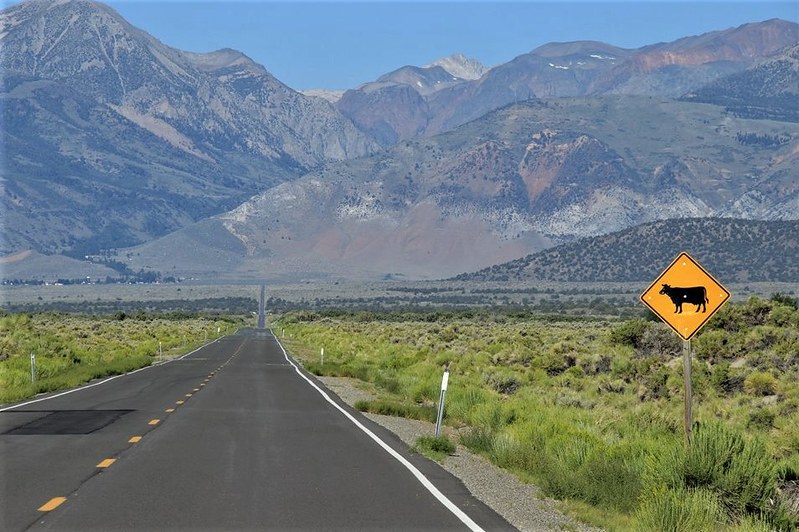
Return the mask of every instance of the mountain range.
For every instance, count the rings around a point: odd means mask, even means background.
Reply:
[[[583,239],[475,272],[462,274],[454,278],[463,281],[513,282],[530,283],[545,281],[564,282],[652,282],[680,252],[686,251],[722,283],[778,282],[799,283],[799,221],[767,222],[763,221],[703,218],[688,218],[657,221],[601,236]]]
[[[0,66],[4,74],[0,88],[5,158],[0,193],[4,224],[0,252],[110,256],[131,266],[178,276],[243,278],[329,276],[375,278],[390,274],[421,278],[449,276],[515,259],[560,244],[657,220],[690,217],[726,217],[777,220],[799,219],[799,123],[796,118],[799,24],[772,20],[631,50],[595,42],[551,43],[490,69],[457,54],[423,67],[405,66],[342,94],[294,91],[240,52],[226,49],[204,55],[175,50],[131,26],[107,6],[83,0],[29,0],[0,12]]]
[[[176,51],[132,26],[106,5],[80,0],[64,2],[33,0],[10,7],[0,14],[0,54],[3,142],[6,154],[1,191],[6,228],[0,248],[5,253],[31,248],[49,253],[70,252],[77,255],[103,248],[137,244],[233,207],[255,193],[299,176],[325,162],[363,155],[375,150],[377,145],[325,101],[304,96],[290,89],[240,52],[225,49],[205,55]]]

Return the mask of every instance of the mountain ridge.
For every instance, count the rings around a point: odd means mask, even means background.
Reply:
[[[62,2],[31,0],[0,11],[0,66],[2,73],[3,124],[2,141],[8,153],[1,199],[7,217],[0,252],[9,253],[30,248],[48,253],[65,252],[79,255],[104,248],[136,244],[227,209],[269,186],[294,178],[326,162],[371,153],[378,145],[358,130],[328,102],[298,94],[240,52],[222,49],[209,55],[185,53],[170,47],[131,25],[108,6],[86,0]],[[86,208],[93,201],[97,209]]]
[[[215,218],[214,224],[243,243],[247,251],[232,253],[216,262],[215,273],[228,260],[236,276],[256,271],[299,272],[366,278],[403,275],[409,278],[438,278],[454,275],[472,265],[486,266],[581,237],[599,235],[649,221],[668,218],[739,216],[750,208],[749,198],[758,198],[777,220],[798,217],[793,163],[799,142],[799,126],[744,119],[729,120],[720,107],[663,99],[655,102],[647,97],[610,96],[605,98],[538,100],[508,106],[442,135],[406,141],[372,156],[333,164],[256,196],[233,211]],[[177,241],[165,239],[129,251],[135,268],[152,266],[178,247]],[[784,131],[790,142],[769,149],[741,141],[742,130],[758,138]],[[673,148],[664,151],[661,139],[670,137]],[[727,161],[718,161],[717,152],[726,153]],[[180,239],[191,239],[190,227]],[[166,262],[170,267],[181,268],[180,263]]]
[[[731,88],[763,91],[773,64],[787,65],[788,99],[793,95],[791,51],[775,52],[784,42],[796,46],[798,25],[783,21],[759,23],[629,50],[598,42],[550,43],[478,75],[479,67],[459,78],[442,65],[402,67],[346,93],[335,103],[297,93],[241,52],[226,48],[205,54],[177,51],[131,26],[109,8],[83,0],[64,2],[33,1],[0,11],[0,96],[3,122],[2,141],[9,156],[0,189],[6,231],[0,237],[0,252],[33,251],[76,255],[114,254],[133,269],[160,270],[169,275],[261,277],[266,273],[294,275],[437,278],[496,264],[562,243],[666,218],[727,217],[787,220],[799,218],[799,123],[784,119],[773,100],[758,102],[760,114],[737,112],[733,103],[674,98],[686,87],[715,96]],[[450,57],[451,64],[467,66],[467,58]]]
[[[634,49],[626,49],[595,41],[579,41],[545,44],[488,70],[480,78],[450,84],[434,91],[418,91],[413,83],[394,82],[388,86],[369,83],[345,92],[337,104],[339,109],[364,131],[376,136],[384,146],[419,135],[429,136],[450,130],[502,106],[532,98],[595,96],[617,94],[678,97],[720,78],[743,70],[758,60],[774,55],[799,41],[799,25],[778,18],[696,36],[689,36],[667,43],[658,43]]]
[[[651,222],[609,234],[565,244],[503,264],[499,264],[473,273],[460,274],[453,279],[461,281],[502,282],[506,281],[530,283],[537,281],[603,282],[651,282],[681,252],[686,251],[722,282],[732,283],[761,282],[799,282],[799,220],[783,221],[765,221],[718,218],[689,218]]]

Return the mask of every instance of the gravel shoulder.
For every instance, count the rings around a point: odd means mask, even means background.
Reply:
[[[484,458],[474,454],[459,444],[456,453],[445,458],[442,467],[461,480],[467,489],[477,498],[490,507],[520,531],[576,530],[583,531],[599,530],[581,523],[557,510],[555,500],[543,497],[537,487],[523,482],[510,473],[494,465]],[[419,436],[434,434],[434,424],[422,421],[365,413],[367,417],[395,434],[411,448]],[[374,394],[370,393],[365,384],[355,379],[340,377],[317,377],[327,388],[352,407],[356,401],[376,399]]]

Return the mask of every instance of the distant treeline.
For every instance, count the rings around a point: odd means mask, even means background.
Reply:
[[[787,143],[793,138],[789,135],[775,135],[751,133],[736,133],[736,139],[739,143],[747,145],[755,145],[765,147],[778,147]]]
[[[570,316],[610,316],[627,317],[639,315],[643,312],[640,303],[634,298],[619,297],[571,298],[561,298],[561,294],[552,293],[546,298],[523,298],[519,301],[514,301],[507,295],[501,293],[467,295],[445,295],[438,297],[407,297],[337,298],[291,301],[272,297],[267,300],[266,306],[268,312],[282,313],[296,311],[344,313],[363,313],[371,315],[392,316],[411,314],[467,313],[482,312],[508,314],[519,313],[523,315],[535,314],[537,316],[550,313],[559,315],[561,320]]]
[[[2,310],[11,313],[59,312],[80,314],[115,315],[120,319],[153,313],[176,316],[193,316],[198,314],[229,315],[248,314],[258,309],[258,303],[254,298],[240,297],[224,297],[222,298],[187,299],[178,299],[158,301],[96,301],[66,302],[60,301],[52,302],[7,304]]]
[[[181,282],[181,279],[171,276],[163,277],[159,272],[142,270],[138,272],[117,277],[106,276],[104,279],[100,278],[58,278],[54,280],[30,279],[0,279],[0,285],[5,286],[39,286],[51,284],[66,285],[107,284],[137,284],[174,283]]]

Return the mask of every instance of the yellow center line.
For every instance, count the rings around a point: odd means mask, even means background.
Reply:
[[[140,436],[133,436],[127,441],[130,443],[138,443],[143,438]]]
[[[185,394],[186,397],[192,397],[192,394],[190,393]]]
[[[199,385],[200,387],[204,387],[206,385],[204,382]]]
[[[176,410],[173,408],[169,408],[164,411],[167,413],[172,413]]]
[[[55,497],[40,507],[37,511],[47,512],[52,511],[66,501],[66,497]]]
[[[104,459],[104,460],[99,463],[98,463],[96,467],[101,468],[106,468],[113,464],[116,460],[117,459]]]
[[[152,425],[156,425],[161,421],[158,419],[153,419],[147,424]]]
[[[180,405],[184,404],[184,401],[183,400],[178,400],[180,401],[176,401],[177,406],[178,405]]]
[[[195,388],[194,390],[193,388],[193,392],[197,392],[201,390],[199,388]]]

